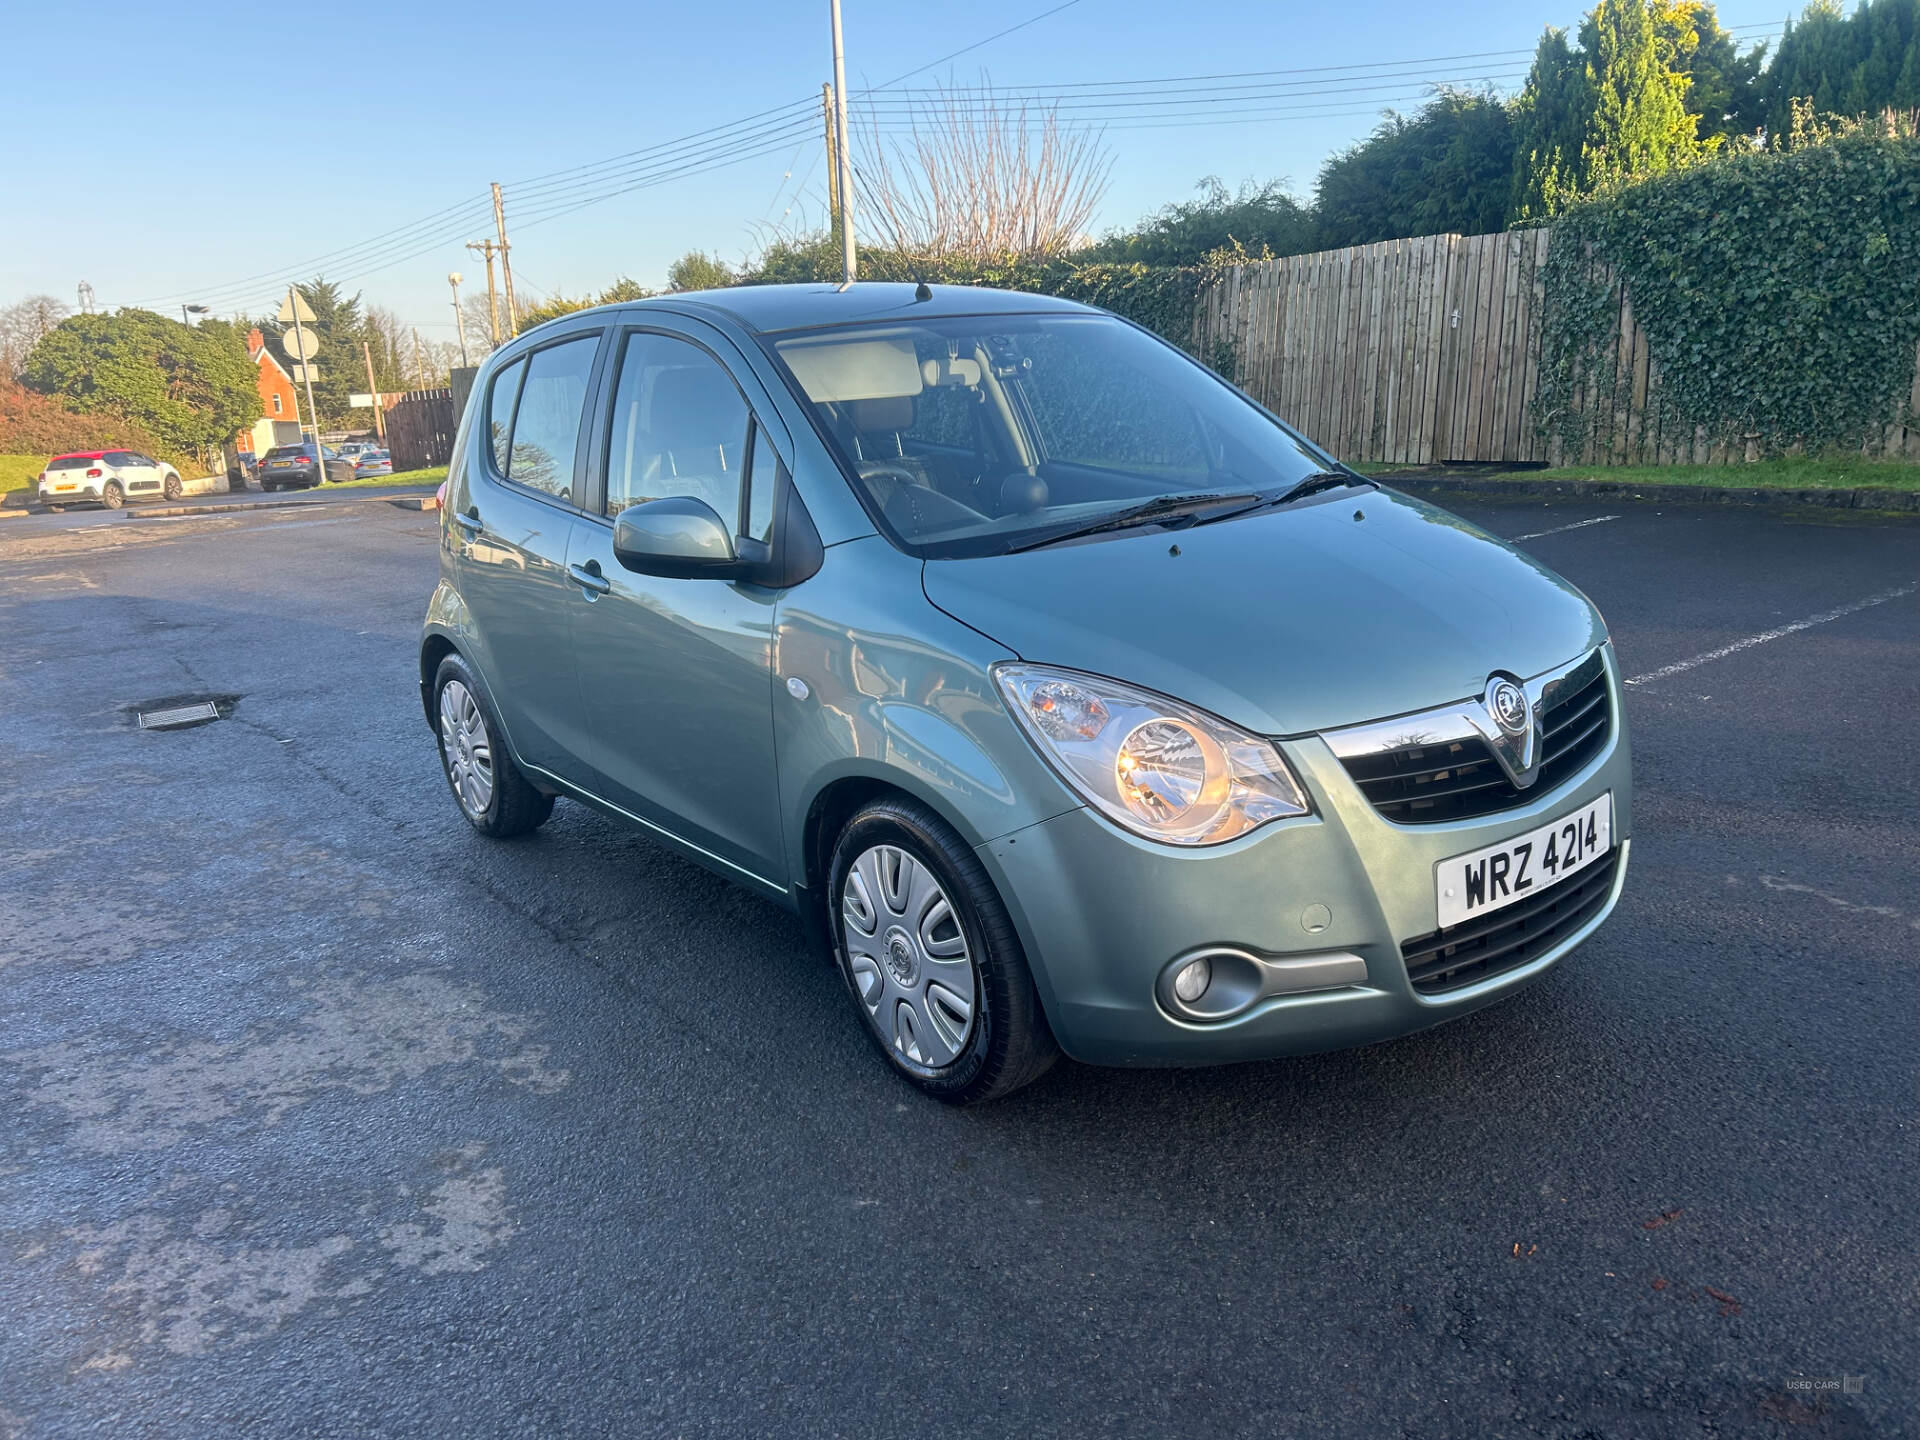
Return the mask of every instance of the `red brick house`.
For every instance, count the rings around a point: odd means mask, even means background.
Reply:
[[[248,334],[248,353],[257,370],[256,383],[261,402],[262,418],[236,438],[235,445],[239,451],[260,455],[276,445],[297,444],[300,440],[298,400],[293,379],[259,329],[254,328]]]

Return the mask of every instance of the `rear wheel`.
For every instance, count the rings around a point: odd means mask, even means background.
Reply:
[[[1057,1045],[1047,1024],[1017,935],[990,879],[971,849],[938,816],[905,796],[876,801],[858,812],[840,834],[830,862],[829,904],[836,958],[869,1037],[897,1072],[928,1093],[952,1104],[972,1104],[1005,1096],[1040,1077],[1058,1056]]]
[[[101,493],[101,505],[110,510],[119,510],[124,504],[124,493],[118,481],[108,481],[104,486]]]
[[[183,485],[181,479],[177,474],[169,473],[163,483],[163,492],[166,499],[170,501],[176,501],[182,498],[183,492]]]
[[[263,493],[276,493],[280,487],[277,482],[262,479],[261,484],[261,489]]]
[[[553,797],[535,790],[518,771],[500,738],[500,730],[475,677],[459,654],[449,654],[441,663],[435,678],[435,709],[443,770],[462,813],[474,828],[493,838],[507,838],[529,832],[545,822],[553,810]]]

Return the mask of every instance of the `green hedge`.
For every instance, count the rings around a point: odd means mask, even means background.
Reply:
[[[1650,180],[1560,215],[1543,269],[1545,300],[1538,415],[1577,454],[1593,427],[1610,424],[1622,286],[1659,370],[1663,422],[1705,427],[1714,441],[1739,447],[1753,434],[1763,454],[1857,446],[1881,426],[1906,417],[1920,335],[1920,141],[1855,136],[1786,153],[1746,152]]]

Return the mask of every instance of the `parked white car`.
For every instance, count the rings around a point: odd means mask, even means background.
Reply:
[[[117,510],[130,499],[179,499],[183,492],[182,478],[174,467],[129,450],[77,452],[52,457],[38,478],[37,492],[40,505],[57,510],[68,504],[95,503]]]

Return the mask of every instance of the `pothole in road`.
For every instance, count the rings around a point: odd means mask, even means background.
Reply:
[[[158,697],[120,707],[139,730],[180,730],[193,728],[227,718],[242,696],[235,694],[201,694],[197,693]]]

